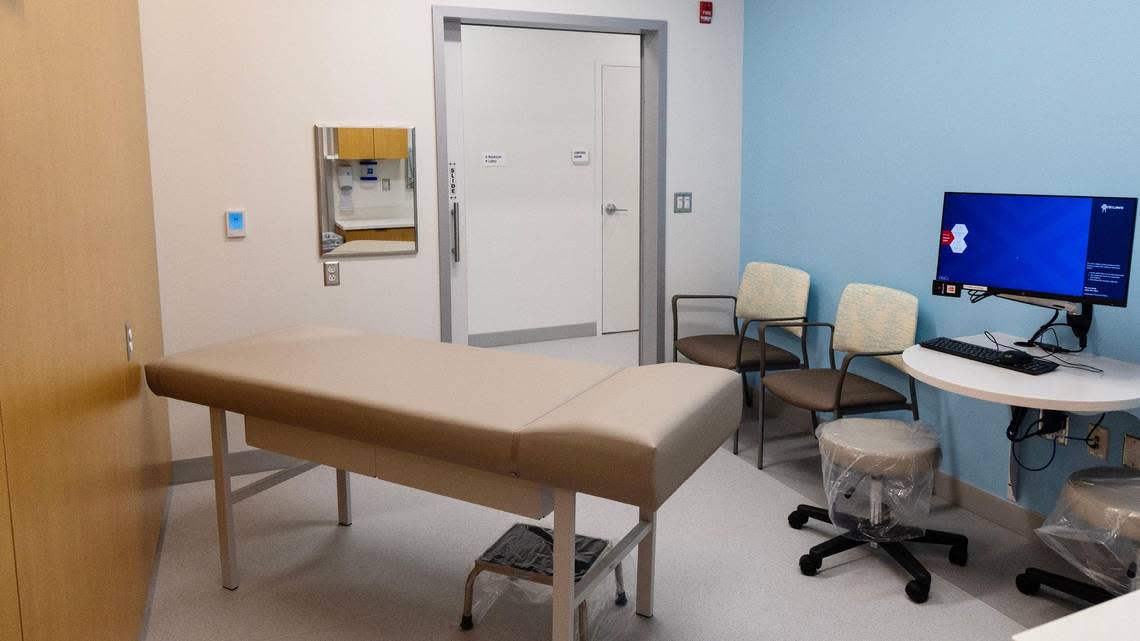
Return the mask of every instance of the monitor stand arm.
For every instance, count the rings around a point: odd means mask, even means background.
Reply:
[[[1079,341],[1079,346],[1082,350],[1087,347],[1087,339],[1093,320],[1093,304],[1089,303],[1081,303],[1081,312],[1078,316],[1070,312],[1066,312],[1066,322]]]
[[[1081,310],[1078,315],[1066,310],[1066,322],[1062,324],[1069,327],[1077,338],[1081,350],[1087,347],[1087,338],[1093,319],[1093,305],[1089,303],[1081,303]],[[1016,342],[1015,345],[1023,347],[1038,347],[1049,352],[1059,352],[1063,353],[1071,351],[1046,343],[1038,342],[1047,330],[1055,326],[1061,310],[1055,310],[1049,321],[1042,325],[1038,329],[1028,340]]]

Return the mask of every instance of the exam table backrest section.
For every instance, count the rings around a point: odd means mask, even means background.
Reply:
[[[656,509],[739,425],[741,403],[739,381],[731,371],[674,363],[621,370],[609,366],[329,328],[292,328],[171,356],[147,365],[147,382],[156,394],[327,433],[388,448]]]
[[[655,510],[689,478],[739,426],[741,418],[742,394],[737,373],[728,370],[689,364],[667,363],[626,369],[533,422],[520,432],[517,461],[519,477]]]

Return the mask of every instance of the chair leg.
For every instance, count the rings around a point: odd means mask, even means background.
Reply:
[[[926,543],[939,545],[960,546],[964,547],[968,545],[968,538],[964,535],[937,530],[927,529],[924,535],[909,540],[918,543]]]
[[[918,402],[916,392],[915,378],[911,377],[908,377],[908,383],[910,395],[912,415],[915,422],[916,421],[920,420]]]
[[[753,404],[749,387],[747,379],[747,374],[742,372],[741,375],[742,380],[743,392],[745,403],[747,407],[752,407]]]
[[[968,538],[964,535],[931,529],[927,529],[924,535],[909,540],[915,543],[920,543],[950,546],[948,557],[951,563],[961,566],[966,566],[968,558]]]
[[[819,424],[819,420],[817,412],[811,410],[810,414],[811,418],[812,431],[812,435],[818,440],[818,435],[817,435]]]
[[[839,535],[811,548],[809,553],[800,557],[799,564],[801,573],[807,576],[814,576],[822,565],[823,559],[869,543],[869,541],[851,538],[845,535]]]
[[[879,546],[888,552],[888,554],[912,576],[913,580],[906,585],[906,593],[909,598],[916,603],[923,603],[928,599],[931,580],[930,574],[920,562],[899,542],[882,542]]]
[[[808,519],[813,519],[830,524],[832,523],[829,513],[826,509],[808,505],[800,504],[788,517],[789,525],[794,529],[799,529],[806,523]]]
[[[765,440],[765,393],[762,381],[758,389],[759,436],[759,442],[757,468],[763,470]]]
[[[734,455],[739,455],[740,428],[738,427],[734,434],[733,447],[733,451],[732,449]]]
[[[1043,585],[1093,604],[1102,603],[1113,598],[1113,594],[1097,586],[1039,569],[1030,567],[1016,577],[1016,585],[1019,591],[1027,595],[1035,595]]]

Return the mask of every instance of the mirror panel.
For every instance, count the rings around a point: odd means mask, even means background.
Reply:
[[[377,125],[345,127],[317,126],[318,203],[319,251],[322,257],[370,256],[415,253],[418,248],[414,127]]]

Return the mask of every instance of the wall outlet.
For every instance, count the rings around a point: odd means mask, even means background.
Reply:
[[[340,282],[340,276],[339,261],[327,261],[323,263],[324,283],[325,286],[339,286]]]
[[[1123,465],[1135,469],[1140,469],[1140,437],[1126,433],[1124,441]]]
[[[1090,455],[1103,460],[1107,460],[1108,456],[1109,442],[1109,433],[1106,427],[1101,426],[1094,429],[1089,433],[1088,451]]]
[[[1066,413],[1063,417],[1064,423],[1063,428],[1058,431],[1051,432],[1040,435],[1044,438],[1050,440],[1056,440],[1058,444],[1064,446],[1068,444],[1070,432],[1070,418]],[[1040,427],[1045,427],[1046,414],[1044,410],[1039,410],[1039,419],[1041,420]]]

